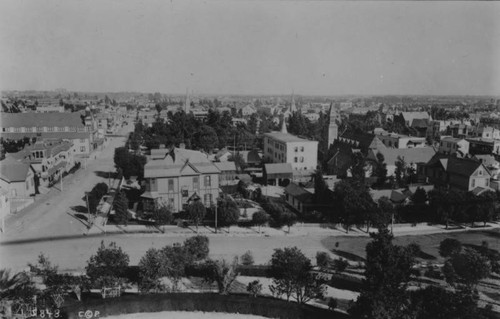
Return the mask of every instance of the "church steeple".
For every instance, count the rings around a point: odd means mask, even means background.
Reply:
[[[333,101],[330,106],[329,113],[329,124],[328,129],[327,144],[327,148],[329,148],[331,144],[335,143],[334,142],[338,137],[338,128],[337,121],[338,115],[337,110],[333,103]]]
[[[190,101],[188,89],[186,89],[186,95],[184,107],[184,110],[186,114],[190,112]]]
[[[281,131],[279,132],[286,134],[288,134],[286,124],[286,120],[284,116],[282,116],[282,122]]]
[[[290,112],[292,113],[297,111],[297,109],[294,98],[294,92],[292,91],[291,101]]]

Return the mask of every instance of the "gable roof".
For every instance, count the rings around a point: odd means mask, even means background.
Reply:
[[[151,150],[151,156],[146,164],[144,168],[144,178],[169,177],[186,176],[204,174],[220,174],[220,170],[211,162],[210,162],[205,154],[198,151],[175,148],[171,154],[169,149],[155,149]]]
[[[303,203],[312,201],[313,195],[313,194],[296,184],[292,182],[285,188],[285,193],[286,193]]]
[[[18,161],[8,155],[4,160],[0,161],[0,178],[10,183],[13,182],[24,182],[27,178],[30,167],[30,165],[26,163]]]
[[[473,159],[459,158],[452,157],[448,159],[448,164],[446,170],[449,173],[469,177],[482,165],[488,175],[490,173],[484,166],[481,162]]]
[[[368,154],[367,158],[373,160],[377,160],[376,154],[380,152],[384,157],[384,162],[390,165],[394,165],[398,158],[399,157],[403,158],[407,163],[428,163],[433,157],[436,153],[435,149],[431,147],[419,147],[417,148],[398,149],[396,148],[382,148],[378,150],[370,150]]]
[[[235,162],[230,161],[226,161],[224,162],[216,162],[212,163],[222,172],[229,171],[236,171],[236,167]]]

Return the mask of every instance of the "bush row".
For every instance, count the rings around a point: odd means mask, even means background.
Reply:
[[[99,311],[101,317],[132,313],[170,311],[193,311],[216,312],[250,314],[273,318],[287,318],[291,319],[314,318],[349,318],[345,314],[333,312],[327,310],[306,305],[301,305],[274,298],[261,297],[253,298],[246,295],[231,295],[184,293],[171,293],[169,294],[141,295],[128,295],[117,298],[97,300],[90,300],[70,306],[64,307],[62,313],[64,318],[79,318],[78,313],[84,312],[88,310]]]
[[[269,266],[261,265],[238,265],[237,269],[237,273],[241,276],[262,277],[271,277],[269,274]],[[199,277],[204,277],[207,271],[204,264],[195,264],[191,265],[188,265],[185,270],[186,276]]]

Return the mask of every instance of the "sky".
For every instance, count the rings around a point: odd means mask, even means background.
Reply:
[[[236,0],[189,1],[182,0],[160,1],[95,0],[79,1],[48,1],[0,0],[0,88],[8,90],[51,90],[61,88],[79,91],[106,92],[133,91],[177,94],[189,91],[201,94],[274,94],[333,95],[356,94],[360,95],[403,94],[442,95],[500,95],[500,2],[439,2],[417,1],[408,2],[358,1],[250,1]]]

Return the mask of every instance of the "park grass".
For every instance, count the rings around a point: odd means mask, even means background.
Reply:
[[[483,241],[487,242],[490,249],[500,250],[500,229],[491,229],[489,230],[456,232],[432,234],[420,235],[407,235],[395,237],[393,243],[397,245],[407,245],[413,243],[419,244],[422,252],[417,258],[421,261],[428,261],[440,263],[445,261],[439,254],[439,245],[441,241],[447,238],[453,238],[458,240],[467,245],[481,246]],[[358,261],[363,260],[366,256],[365,246],[372,240],[368,237],[338,236],[330,236],[320,241],[322,245],[327,249],[334,254],[351,261]]]

